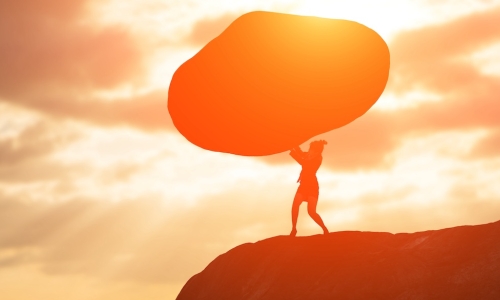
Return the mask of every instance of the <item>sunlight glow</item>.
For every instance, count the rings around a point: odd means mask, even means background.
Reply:
[[[496,43],[474,53],[469,57],[461,59],[464,61],[469,60],[479,69],[482,74],[492,76],[500,77],[500,43]]]
[[[443,99],[441,95],[434,93],[428,92],[421,90],[412,90],[401,94],[396,94],[392,92],[388,91],[384,92],[377,102],[376,102],[372,108],[383,111],[391,111],[403,109],[407,109],[414,108],[424,103],[431,102],[437,102]]]

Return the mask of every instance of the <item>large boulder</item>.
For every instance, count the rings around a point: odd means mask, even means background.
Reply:
[[[348,124],[365,113],[379,98],[385,87],[388,78],[390,61],[388,47],[382,38],[373,30],[361,24],[352,21],[301,16],[267,12],[251,12],[238,18],[221,34],[210,42],[193,57],[180,66],[174,74],[169,88],[168,109],[174,124],[181,134],[194,144],[209,150],[251,156],[269,155],[285,151],[317,135]]]

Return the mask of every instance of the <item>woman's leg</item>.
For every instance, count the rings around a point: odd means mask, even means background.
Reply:
[[[290,236],[296,236],[297,231],[296,226],[298,217],[299,209],[300,205],[303,200],[303,196],[299,193],[297,192],[294,198],[292,206],[292,230],[290,234]]]
[[[328,234],[329,232],[320,216],[316,211],[317,204],[318,200],[318,198],[313,196],[309,196],[311,197],[308,197],[308,213],[315,222],[323,229],[324,233],[324,234]]]

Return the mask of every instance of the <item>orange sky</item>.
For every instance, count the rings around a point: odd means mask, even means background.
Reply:
[[[387,88],[378,103],[362,117],[347,126],[317,137],[328,141],[318,176],[321,188],[318,211],[331,231],[352,230],[409,232],[500,220],[500,1],[396,0],[372,1],[286,0],[266,1],[136,0],[130,1],[0,0],[0,251],[0,291],[4,300],[33,299],[133,299],[173,299],[188,278],[201,270],[218,255],[239,244],[289,233],[291,205],[300,168],[286,153],[262,158],[241,157],[203,150],[187,142],[172,126],[166,107],[168,86],[174,70],[243,12],[261,10],[354,20],[375,29],[387,41],[391,52],[391,71]],[[299,235],[322,233],[307,215],[303,206],[299,219]]]

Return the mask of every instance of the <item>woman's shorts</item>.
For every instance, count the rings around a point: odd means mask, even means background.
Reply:
[[[304,198],[304,200],[308,200],[311,196],[317,199],[319,195],[319,186],[318,184],[313,182],[311,183],[303,183],[301,182],[298,188],[297,193],[297,194],[301,194]]]

